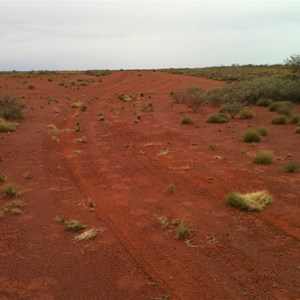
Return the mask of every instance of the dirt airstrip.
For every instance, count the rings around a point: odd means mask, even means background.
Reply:
[[[300,135],[294,134],[294,124],[271,125],[273,113],[262,107],[253,107],[254,119],[248,120],[235,119],[226,124],[207,124],[207,115],[219,110],[209,104],[194,114],[183,104],[174,104],[169,94],[187,87],[200,86],[208,89],[225,84],[218,81],[150,71],[114,73],[105,77],[88,76],[84,74],[39,76],[34,78],[0,77],[1,93],[17,94],[26,105],[25,116],[16,132],[10,134],[0,133],[1,170],[7,175],[7,182],[16,182],[20,188],[20,197],[26,204],[23,215],[6,215],[0,219],[0,299],[180,299],[187,300],[210,299],[298,299],[300,294],[299,225],[300,172],[286,173],[283,167],[291,161],[300,161]],[[226,195],[233,191],[247,192],[266,189],[273,195],[275,201],[260,213],[242,212],[226,205]],[[54,221],[57,216],[79,220],[90,228],[99,229],[96,239],[85,241],[74,241],[75,234],[64,230],[64,225]],[[268,128],[271,133],[255,145],[242,142],[241,136],[245,129],[260,125]],[[192,231],[186,240],[176,239],[176,225],[163,228],[157,218],[165,216],[170,220],[182,219]],[[253,165],[253,155],[263,149],[272,151],[276,160],[271,166]],[[117,93],[132,94],[136,99],[125,102],[118,99]],[[81,100],[87,107],[86,112],[72,107],[71,103]],[[182,116],[189,116],[194,120],[194,125],[181,125]],[[11,200],[1,193],[0,206]],[[152,104],[153,111],[143,111],[148,102]],[[176,188],[174,194],[167,191],[171,184]],[[35,89],[29,89],[28,84],[34,85]],[[213,143],[217,149],[209,149]]]

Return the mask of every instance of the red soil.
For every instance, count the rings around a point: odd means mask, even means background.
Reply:
[[[209,124],[205,122],[208,114],[219,110],[206,105],[199,113],[192,113],[184,104],[173,104],[169,92],[197,85],[209,89],[223,84],[219,81],[155,72],[117,72],[98,82],[99,78],[83,75],[53,76],[53,82],[48,82],[47,76],[27,79],[0,77],[1,91],[26,96],[26,116],[17,132],[10,134],[0,134],[0,151],[2,155],[0,170],[5,172],[9,182],[16,182],[21,188],[21,197],[27,204],[22,215],[5,215],[0,221],[0,299],[168,299],[201,299],[296,299],[299,294],[299,217],[300,173],[286,173],[283,169],[288,162],[300,160],[300,136],[293,133],[294,125],[270,125],[272,114],[264,108],[253,107],[256,117],[252,120],[233,120],[226,124]],[[232,191],[247,192],[266,189],[274,196],[274,202],[261,213],[248,213],[239,211],[226,205],[226,194]],[[90,228],[105,228],[104,232],[92,241],[73,242],[74,233],[64,232],[64,226],[53,221],[57,215],[80,220]],[[159,216],[182,219],[191,227],[190,244],[175,238],[176,227],[162,228],[157,220]],[[241,141],[242,132],[250,126],[266,125],[271,133],[254,147]],[[270,166],[253,165],[253,155],[261,149],[272,150],[277,160]],[[63,80],[70,82],[80,78],[96,79],[85,87],[64,88],[58,84]],[[121,102],[115,93],[124,93],[139,96],[135,102]],[[88,104],[85,113],[71,107],[71,103],[79,100]],[[182,125],[180,121],[185,114],[194,120],[194,125]],[[90,197],[96,205],[94,211],[89,211],[84,204]],[[153,104],[154,112],[142,112],[143,105],[149,102]],[[176,190],[174,194],[167,193],[168,184],[175,184]],[[80,121],[81,132],[61,130],[72,129]],[[87,143],[75,143],[74,138],[87,137]],[[52,122],[61,132],[45,128]],[[29,171],[33,174],[31,179],[25,179],[23,174]],[[10,200],[2,194],[0,206]],[[27,83],[33,83],[37,89],[28,90]],[[105,121],[98,121],[99,111],[105,116]],[[156,155],[164,149],[170,150],[167,155]],[[209,144],[217,144],[217,150],[209,150]],[[136,114],[141,113],[141,120],[136,123]],[[46,97],[54,99],[49,105]],[[144,147],[151,142],[153,147]]]

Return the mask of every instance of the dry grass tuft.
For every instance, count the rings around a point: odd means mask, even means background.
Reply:
[[[273,200],[272,196],[266,191],[258,191],[256,192],[243,194],[237,193],[232,193],[228,195],[227,200],[227,204],[233,206],[242,210],[253,211],[262,211],[266,205],[272,202]]]
[[[83,241],[89,240],[95,238],[98,234],[98,230],[93,228],[88,230],[87,230],[80,234],[74,237],[74,240],[77,241],[81,241],[85,240]],[[102,232],[104,231],[103,229]]]

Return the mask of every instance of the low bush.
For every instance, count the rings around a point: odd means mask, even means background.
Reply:
[[[286,116],[284,115],[277,115],[273,117],[272,120],[272,124],[286,124],[288,120]]]
[[[182,221],[181,221],[178,226],[176,236],[179,239],[184,239],[189,236],[190,231],[189,227]]]
[[[73,108],[77,108],[82,111],[86,111],[87,107],[85,104],[79,101],[72,103],[71,107]]]
[[[251,111],[245,110],[241,112],[240,117],[242,119],[251,119],[255,116],[254,115]]]
[[[0,118],[5,118],[3,119],[10,120],[21,119],[24,117],[23,112],[24,105],[20,103],[17,97],[12,95],[6,94],[1,96],[0,97]]]
[[[243,135],[243,141],[246,142],[250,143],[253,142],[260,142],[261,138],[260,139],[260,135],[258,131],[254,129],[250,129],[250,130],[245,131]]]
[[[259,211],[263,210],[265,206],[273,201],[272,197],[268,192],[264,191],[260,191],[256,192],[243,194],[237,193],[230,193],[227,197],[227,204],[231,206],[235,207],[241,210],[252,211]]]
[[[260,98],[257,102],[256,105],[258,106],[269,107],[272,103],[273,105],[273,100],[271,99],[264,98]]]
[[[264,150],[256,154],[256,156],[254,158],[253,162],[257,164],[261,164],[265,165],[268,164],[272,164],[273,162],[273,156],[271,152],[267,151]]]
[[[35,89],[35,86],[32,84],[28,84],[27,88],[31,90]]]
[[[212,114],[208,116],[207,122],[210,123],[225,123],[229,122],[229,117],[225,114],[220,113],[218,114]]]
[[[294,131],[296,134],[300,134],[300,127],[296,127]]]

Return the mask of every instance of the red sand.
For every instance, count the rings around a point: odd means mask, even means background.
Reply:
[[[290,161],[300,161],[300,136],[293,133],[294,125],[270,125],[272,114],[264,108],[253,107],[256,117],[252,120],[233,120],[226,124],[209,124],[205,122],[208,114],[219,110],[209,105],[197,113],[192,113],[184,104],[173,104],[169,93],[187,87],[198,85],[208,89],[224,84],[212,80],[150,71],[146,72],[118,72],[104,78],[100,83],[97,77],[78,74],[65,78],[61,75],[54,76],[50,83],[45,76],[28,79],[0,77],[1,92],[28,96],[23,100],[27,105],[26,116],[17,132],[10,134],[0,134],[0,151],[2,155],[0,170],[7,174],[9,182],[17,182],[21,188],[21,198],[27,203],[23,215],[7,215],[0,219],[0,299],[167,299],[166,294],[171,299],[296,299],[299,294],[299,218],[300,172],[289,174],[282,169]],[[261,213],[244,213],[226,205],[226,194],[232,191],[247,192],[266,189],[274,196],[274,202]],[[54,218],[58,215],[80,220],[90,228],[105,228],[104,232],[92,241],[73,242],[74,233],[65,232],[63,225],[55,223]],[[191,227],[190,245],[175,238],[176,227],[162,228],[157,219],[161,215],[172,219],[182,219]],[[242,132],[250,126],[265,125],[271,134],[254,146],[241,141]],[[263,149],[271,150],[276,158],[273,165],[263,166],[253,164],[253,155]],[[61,81],[75,81],[79,78],[94,78],[95,81],[80,89],[58,86]],[[134,102],[121,102],[115,93],[145,95]],[[80,121],[81,132],[59,132],[47,129],[47,124],[53,124],[59,129],[72,129]],[[70,106],[74,101],[83,101],[89,106],[84,113]],[[182,125],[180,121],[185,114],[194,119],[195,125]],[[89,211],[84,204],[90,197],[96,205],[95,211]],[[153,103],[154,112],[141,112],[142,107],[149,102]],[[174,184],[176,189],[174,195],[167,192],[168,184]],[[75,143],[73,139],[87,136],[87,143]],[[10,200],[1,195],[0,206]],[[30,170],[32,179],[25,179],[23,175]],[[33,83],[37,88],[29,91],[27,83]],[[217,150],[209,150],[209,144],[217,144]],[[157,156],[165,148],[169,151],[167,155]],[[105,121],[98,121],[100,111],[105,117]],[[141,113],[141,121],[135,123],[137,113]],[[46,97],[54,99],[49,105]],[[153,147],[144,147],[151,142]]]

